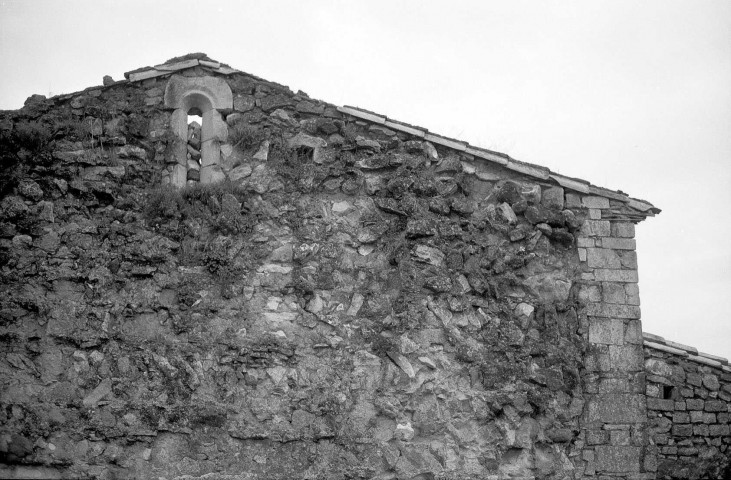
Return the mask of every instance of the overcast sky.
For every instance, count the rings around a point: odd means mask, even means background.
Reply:
[[[29,95],[70,93],[100,83],[104,74],[121,80],[123,72],[199,50],[231,66],[336,104],[358,106],[530,162],[647,200],[664,211],[636,227],[644,330],[722,356],[731,357],[731,8],[729,0],[647,1],[423,1],[374,0],[362,1],[82,1],[0,0],[0,109],[18,109]]]

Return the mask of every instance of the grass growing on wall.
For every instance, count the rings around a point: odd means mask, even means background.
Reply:
[[[153,189],[148,193],[143,213],[148,221],[154,223],[175,219],[183,220],[192,218],[204,221],[214,230],[226,234],[248,233],[254,227],[255,216],[244,208],[231,208],[231,202],[225,202],[224,197],[231,194],[239,204],[243,204],[246,199],[246,192],[244,188],[230,182],[221,182],[213,184],[198,184],[180,189],[167,185],[159,186]]]

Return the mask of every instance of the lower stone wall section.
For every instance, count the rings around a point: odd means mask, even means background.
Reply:
[[[731,479],[731,370],[726,359],[700,353],[694,348],[668,341],[654,335],[645,334],[644,348],[647,379],[646,385],[650,448],[655,450],[657,455],[657,479]]]

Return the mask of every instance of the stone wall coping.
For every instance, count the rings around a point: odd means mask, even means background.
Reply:
[[[554,173],[550,173],[550,177],[560,185],[563,187],[579,192],[588,194],[590,190],[589,187],[590,186],[589,182],[579,179],[568,177]]]
[[[726,358],[698,351],[696,348],[679,343],[667,340],[660,336],[654,334],[643,332],[644,346],[681,356],[696,362],[715,367],[722,367],[726,371],[731,371],[729,364],[729,360]]]
[[[244,73],[213,60],[193,59],[186,60],[169,63],[160,64],[153,67],[145,67],[124,73],[125,78],[130,82],[134,82],[170,74],[179,71],[201,66],[220,74],[227,75],[234,73]]]
[[[644,346],[674,354],[679,356],[686,357],[688,356],[688,352],[678,349],[660,344],[646,340],[643,342]]]
[[[459,151],[466,151],[468,143],[439,135],[427,132],[425,136],[425,140]]]
[[[661,211],[648,202],[632,198],[620,191],[615,191],[592,185],[587,181],[558,174],[545,167],[516,160],[507,155],[473,146],[467,142],[431,133],[426,129],[391,119],[383,115],[353,106],[337,107],[340,112],[358,119],[384,125],[388,128],[422,138],[435,144],[445,147],[496,163],[508,169],[542,180],[553,180],[562,187],[582,193],[595,195],[623,202],[632,208],[641,212],[646,216],[653,216]]]
[[[715,367],[719,367],[719,368],[723,365],[721,362],[704,357],[696,355],[689,355],[687,359],[710,366]]]
[[[479,158],[481,158],[497,163],[501,165],[507,165],[509,161],[509,157],[506,155],[477,147],[472,146],[468,146],[465,152]]]

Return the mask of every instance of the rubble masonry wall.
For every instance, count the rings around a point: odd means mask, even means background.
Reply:
[[[727,478],[731,475],[731,372],[727,360],[699,353],[694,348],[668,341],[653,335],[646,335],[644,352],[647,377],[647,398],[650,444],[657,456],[658,479],[682,479]]]
[[[231,107],[215,110],[226,130],[216,135],[216,182],[174,190],[164,184],[181,185],[187,138],[176,134],[180,108],[164,102],[171,76],[117,84],[48,100],[34,98],[18,112],[3,112],[0,124],[9,155],[0,216],[1,289],[0,312],[0,474],[9,477],[22,475],[73,478],[194,478],[215,472],[223,478],[378,478],[382,479],[559,478],[654,478],[653,457],[645,452],[647,418],[632,221],[638,220],[624,202],[565,190],[550,179],[538,179],[346,113],[335,107],[251,76],[239,73],[220,78],[232,92]],[[177,74],[185,78],[212,77],[205,69],[195,68]]]

